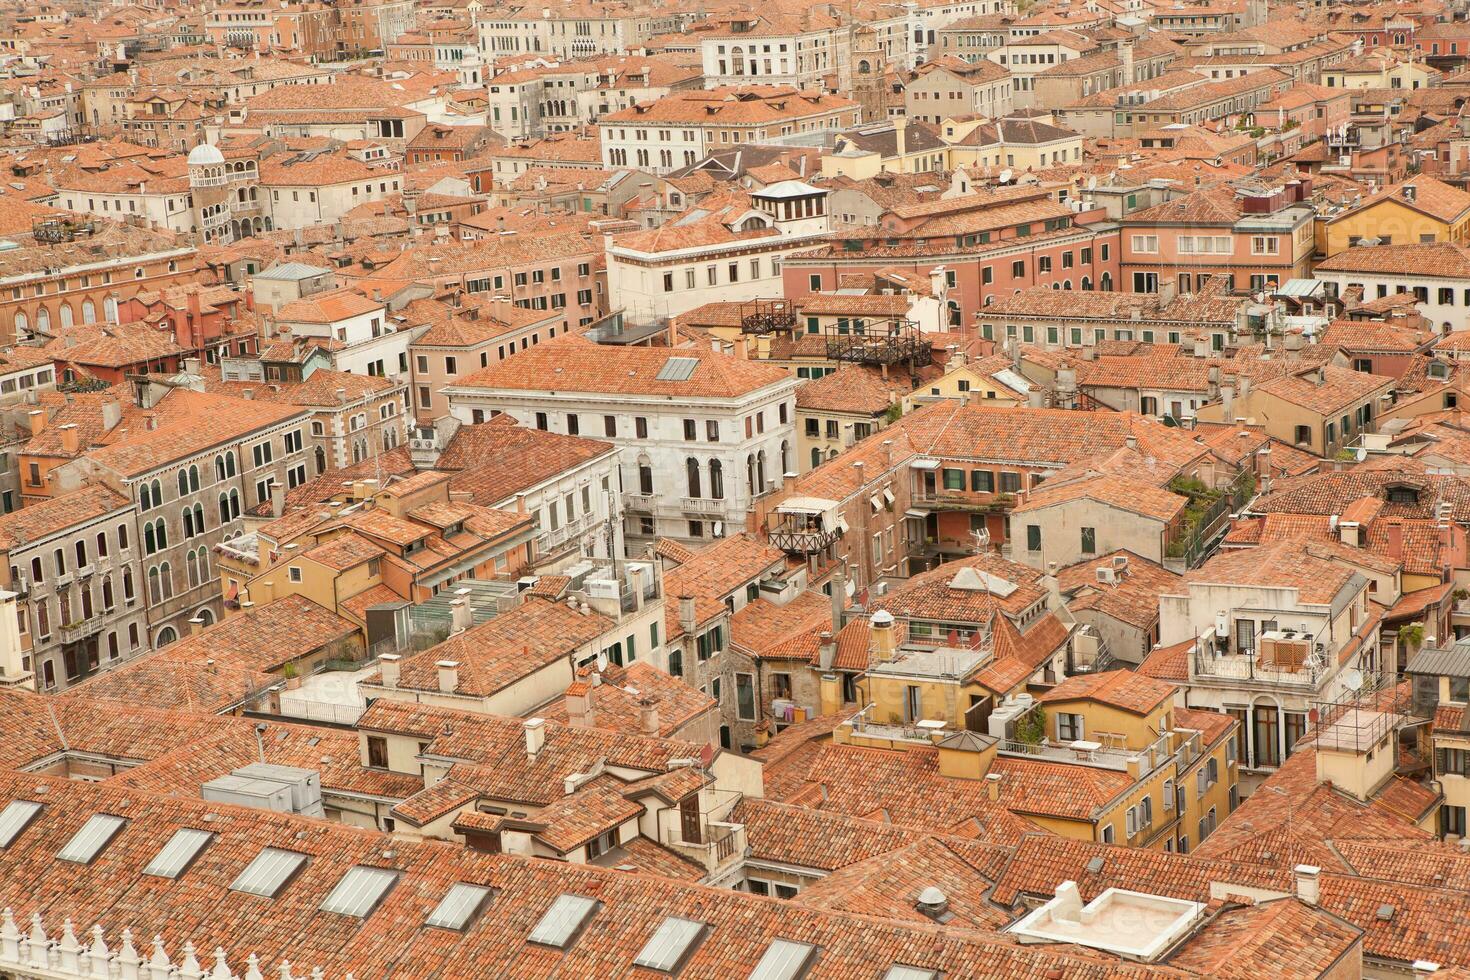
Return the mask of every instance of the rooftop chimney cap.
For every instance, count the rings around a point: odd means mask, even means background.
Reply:
[[[922,890],[917,900],[920,904],[937,906],[947,902],[947,896],[942,890],[935,886],[931,885]]]
[[[871,624],[875,627],[883,628],[892,626],[894,621],[892,614],[885,610],[878,610],[871,616]]]

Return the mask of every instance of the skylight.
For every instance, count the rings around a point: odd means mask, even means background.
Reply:
[[[530,942],[565,950],[569,947],[601,904],[593,899],[571,894],[561,894],[533,929],[529,937]]]
[[[306,855],[274,848],[265,848],[257,856],[240,874],[229,887],[233,890],[272,899],[279,891],[300,869],[307,861]]]
[[[816,946],[778,938],[772,942],[750,975],[749,980],[798,980],[805,975],[815,957]]]
[[[322,911],[333,912],[365,919],[398,880],[399,872],[393,870],[356,866],[348,871],[320,906]]]
[[[113,837],[127,823],[124,818],[107,814],[94,814],[68,842],[57,855],[59,859],[87,865],[97,857]]]
[[[689,379],[700,362],[696,357],[669,357],[656,375],[656,380],[684,381]]]
[[[708,928],[705,923],[674,917],[666,917],[633,961],[636,965],[668,973],[674,973],[692,953],[704,936]]]
[[[42,804],[25,800],[13,800],[0,813],[0,848],[9,847],[39,813],[44,808]]]
[[[189,828],[180,828],[145,868],[143,874],[175,879],[184,872],[213,837],[213,833]]]
[[[460,882],[453,885],[426,921],[426,925],[458,931],[464,930],[481,909],[491,894],[491,889],[485,886]]]
[[[901,964],[893,964],[884,976],[883,980],[938,980],[939,973],[933,969],[909,966]]]

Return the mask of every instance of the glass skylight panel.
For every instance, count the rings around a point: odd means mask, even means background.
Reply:
[[[656,375],[656,380],[682,381],[689,380],[700,361],[696,358],[675,356],[668,358]]]
[[[798,980],[805,975],[815,955],[816,947],[811,944],[796,942],[778,938],[772,942],[750,975],[749,980]]]
[[[698,944],[707,928],[705,923],[674,917],[666,917],[634,960],[635,965],[670,973],[678,969]]]
[[[453,885],[426,921],[426,925],[458,931],[464,930],[481,909],[491,893],[490,887],[460,882]]]
[[[43,808],[42,804],[25,800],[13,800],[0,813],[0,848],[8,848]]]
[[[529,937],[530,942],[566,950],[600,905],[596,900],[572,894],[560,895],[533,929]]]
[[[180,828],[144,869],[144,874],[173,879],[178,878],[212,839],[214,835],[209,832],[188,828]]]
[[[87,864],[96,858],[113,837],[127,823],[124,818],[107,814],[94,814],[68,842],[57,855],[59,859],[83,864]]]
[[[264,848],[228,887],[233,890],[272,899],[278,892],[306,862],[306,855],[274,848]]]
[[[366,918],[396,882],[399,876],[397,871],[370,867],[356,866],[348,871],[320,906],[322,911],[339,913],[360,918]]]
[[[883,980],[938,980],[939,973],[933,969],[909,966],[901,964],[893,964],[884,976]]]

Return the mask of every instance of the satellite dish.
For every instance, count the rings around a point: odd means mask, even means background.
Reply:
[[[1356,460],[1359,462],[1363,462],[1367,457],[1367,452],[1365,447],[1359,447],[1356,452]]]
[[[1014,176],[1013,171],[1009,168],[1002,170],[998,177],[999,183],[1004,184],[1010,183]]]
[[[604,672],[607,670],[609,661],[605,652],[600,652],[597,657],[596,662],[596,667],[599,672]]]
[[[1343,672],[1342,677],[1343,686],[1348,690],[1356,692],[1361,690],[1363,683],[1363,677],[1360,671],[1356,669],[1350,669]]]

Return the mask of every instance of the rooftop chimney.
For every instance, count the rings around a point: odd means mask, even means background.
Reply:
[[[379,659],[382,686],[388,688],[396,688],[400,677],[400,666],[401,657],[397,654],[384,654]]]
[[[870,620],[870,643],[874,660],[878,662],[889,662],[895,658],[897,647],[893,616],[885,610],[879,610],[873,614]]]
[[[527,754],[532,760],[538,755],[544,744],[545,734],[544,727],[545,723],[543,719],[538,717],[534,717],[525,720],[523,724]]]
[[[824,672],[830,671],[835,658],[836,646],[833,634],[828,631],[823,631],[819,638],[819,669]]]
[[[1310,905],[1317,905],[1320,893],[1319,877],[1320,873],[1320,868],[1310,865],[1302,864],[1294,867],[1294,878],[1296,895],[1299,900]]]
[[[285,485],[272,481],[270,487],[271,516],[278,519],[284,515],[286,492]]]
[[[830,597],[831,617],[831,628],[834,635],[842,630],[844,623],[844,608],[847,595],[846,587],[845,568],[838,567],[831,580],[831,593]]]
[[[450,605],[451,619],[451,635],[463,632],[469,628],[472,623],[472,611],[468,603],[462,597],[451,601]]]
[[[459,662],[445,660],[436,662],[438,673],[438,688],[441,693],[454,693],[458,686],[458,672]]]
[[[679,620],[681,628],[686,635],[693,637],[696,633],[698,624],[696,617],[695,599],[691,596],[679,596]]]
[[[579,681],[570,685],[567,689],[565,699],[568,718],[570,724],[575,727],[589,728],[593,726],[593,715],[591,687],[587,683]]]
[[[78,426],[74,423],[68,423],[58,427],[61,434],[62,449],[69,454],[74,454],[79,450],[80,434]]]
[[[660,723],[657,702],[651,698],[645,698],[639,701],[639,732],[646,736],[658,736],[660,732]]]

